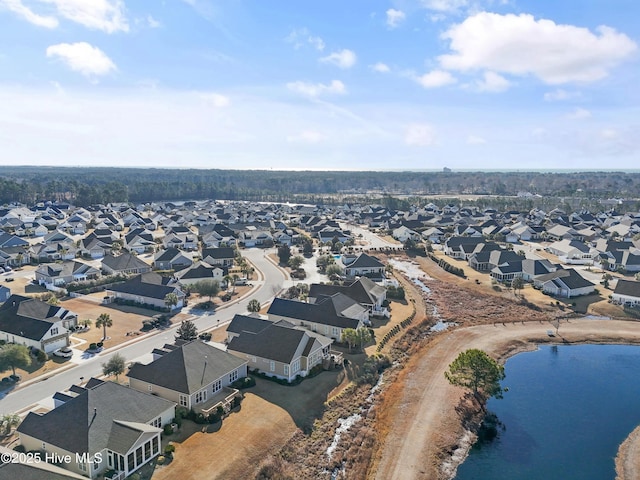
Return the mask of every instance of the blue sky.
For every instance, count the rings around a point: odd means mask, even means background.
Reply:
[[[638,167],[640,132],[640,3],[635,0],[312,0],[281,2],[262,0],[0,0],[0,165],[69,165],[322,170],[443,169],[629,169]]]

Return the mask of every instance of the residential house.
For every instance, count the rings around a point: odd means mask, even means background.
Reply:
[[[267,314],[270,320],[275,321],[284,320],[329,337],[340,341],[342,337],[342,330],[349,328],[356,329],[364,326],[368,319],[368,309],[357,303],[341,293],[338,293],[327,297],[317,298],[315,304],[280,298],[275,298],[268,309]]]
[[[353,278],[357,276],[366,276],[373,279],[383,279],[385,276],[385,265],[376,258],[365,253],[360,253],[351,261],[347,260],[348,257],[344,256],[342,257],[342,261],[345,268],[345,276],[348,278]]]
[[[190,255],[176,248],[167,248],[169,249],[158,251],[154,256],[153,267],[157,270],[181,270],[190,266],[193,264],[193,260]]]
[[[168,294],[172,293],[176,294],[178,301],[176,305],[172,306],[172,309],[179,309],[184,306],[185,294],[172,278],[163,277],[155,272],[148,272],[136,276],[123,283],[111,285],[107,290],[115,296],[116,300],[129,301],[139,304],[152,306],[156,308],[166,308],[165,299]]]
[[[174,402],[183,407],[207,414],[213,412],[218,405],[228,406],[226,398],[235,396],[239,393],[230,387],[233,382],[247,376],[247,361],[201,341],[198,340],[171,346],[165,351],[156,349],[154,353],[160,356],[148,364],[134,363],[127,374],[130,387],[139,391],[151,393],[167,400]]]
[[[213,266],[203,261],[198,261],[190,266],[177,272],[174,276],[181,285],[190,285],[202,281],[215,281],[222,283],[226,275],[228,275],[228,268],[226,267]]]
[[[95,279],[101,277],[101,271],[87,264],[77,261],[68,261],[61,263],[43,264],[38,267],[35,272],[35,279],[41,285],[46,285],[61,286],[70,283]]]
[[[492,242],[484,244],[478,244],[474,252],[468,257],[468,264],[473,268],[479,271],[490,271],[497,266],[512,261],[520,261],[524,258],[511,250],[502,249],[499,245]]]
[[[105,255],[101,263],[103,272],[108,275],[123,274],[128,275],[146,273],[152,270],[151,266],[135,256],[126,252],[116,256],[109,254]]]
[[[131,252],[135,252],[139,254],[155,250],[156,244],[152,233],[144,228],[136,228],[129,231],[125,236],[125,248]]]
[[[221,247],[219,248],[206,248],[202,250],[202,260],[208,264],[214,266],[218,266],[230,268],[233,267],[236,251],[230,247]]]
[[[539,276],[534,279],[534,286],[541,288],[543,292],[559,297],[571,298],[577,296],[584,295],[588,295],[594,292],[596,285],[582,277],[575,269],[560,269],[553,272]]]
[[[624,305],[634,307],[640,306],[640,282],[627,280],[623,279],[619,279],[612,295],[612,303],[620,305]]]
[[[410,239],[414,242],[418,242],[422,239],[421,235],[417,232],[403,225],[393,230],[392,235],[395,239],[403,243]]]
[[[162,426],[170,423],[175,416],[175,403],[119,384],[92,379],[85,387],[75,387],[72,392],[58,396],[59,402],[65,401],[56,408],[44,414],[30,412],[17,429],[20,443],[27,451],[41,451],[70,459],[62,463],[63,468],[96,480],[107,470],[115,470],[124,479],[160,454]]]
[[[593,264],[593,258],[598,255],[597,250],[578,240],[565,239],[551,244],[547,247],[548,251],[558,256],[560,261],[566,264]]]
[[[467,237],[455,236],[447,239],[445,242],[443,250],[445,254],[453,258],[467,260],[476,249],[480,250],[479,244],[480,245],[486,242],[483,237]]]
[[[375,283],[367,277],[361,277],[348,285],[318,284],[315,283],[310,285],[308,297],[310,303],[314,303],[323,298],[331,296],[337,293],[341,293],[355,301],[368,309],[369,315],[388,316],[388,310],[382,306],[386,298],[386,288]]]
[[[435,244],[439,244],[443,241],[445,236],[444,232],[440,229],[436,227],[430,227],[422,232],[421,236],[424,240]]]
[[[13,294],[0,307],[0,339],[8,343],[13,343],[25,345],[50,353],[59,348],[69,346],[70,327],[77,326],[77,315],[62,307],[50,305],[37,299]]]
[[[244,230],[240,232],[238,240],[241,245],[247,248],[268,246],[275,244],[272,235],[268,231],[262,230],[251,229],[249,230]]]
[[[558,269],[558,266],[553,264],[548,260],[544,259],[540,260],[532,259],[523,259],[522,262],[522,277],[524,281],[531,282],[540,275],[544,275],[549,273],[554,272]]]
[[[227,351],[243,359],[247,359],[249,369],[258,371],[273,377],[284,379],[290,382],[298,376],[306,377],[313,367],[321,364],[324,359],[329,357],[332,340],[320,334],[312,332],[302,328],[297,328],[287,322],[273,322],[249,316],[235,315],[227,330],[229,336],[228,340]]]

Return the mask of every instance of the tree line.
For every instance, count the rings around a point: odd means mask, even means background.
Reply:
[[[406,198],[401,200],[397,196],[412,195],[420,197],[432,195],[468,195],[516,196],[520,191],[547,197],[578,199],[578,203],[609,197],[636,197],[640,191],[640,173],[620,172],[575,172],[561,173],[539,172],[403,172],[399,171],[385,172],[286,171],[166,169],[75,167],[9,167],[3,167],[0,177],[0,204],[16,202],[31,204],[41,201],[67,201],[79,206],[116,202],[141,202],[215,199],[312,203],[344,202],[354,198],[376,198],[393,209],[408,205]],[[525,197],[519,203],[533,205],[537,200]]]

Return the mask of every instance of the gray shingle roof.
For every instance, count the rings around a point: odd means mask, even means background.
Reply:
[[[247,333],[233,338],[228,345],[228,349],[239,352],[284,363],[289,365],[294,359],[294,355],[301,343],[305,341],[305,347],[309,336],[302,330],[288,328],[272,325],[267,328],[255,334]]]
[[[70,312],[58,306],[53,306],[39,300],[14,294],[0,307],[0,331],[38,341],[42,338],[47,331],[51,328],[52,324],[59,321],[66,316],[70,314]]]
[[[385,288],[376,284],[367,277],[362,277],[351,284],[345,286],[326,284],[311,284],[309,294],[309,298],[316,298],[320,296],[330,296],[336,293],[342,293],[355,301],[363,305],[372,305],[376,303],[376,299],[384,294]]]
[[[124,253],[120,255],[114,256],[107,253],[102,260],[102,264],[110,268],[115,271],[123,271],[136,269],[141,270],[150,270],[150,266],[146,263],[135,256],[128,253]]]
[[[344,328],[357,328],[360,322],[360,320],[339,316],[336,311],[334,304],[329,299],[313,304],[292,300],[276,298],[269,307],[267,314],[333,326]]]
[[[194,341],[185,344],[165,354],[148,365],[134,364],[126,376],[186,394],[191,394],[247,363],[247,362],[217,348],[200,341]]]
[[[636,297],[640,298],[640,282],[633,281],[621,279],[619,279],[616,285],[614,292],[616,294]]]
[[[152,272],[142,274],[138,275],[123,283],[112,285],[109,290],[116,292],[131,294],[156,299],[164,299],[168,293],[175,293],[178,288],[176,285],[166,285],[170,279],[163,277],[156,273]]]
[[[111,442],[122,448],[127,439],[133,438],[119,428],[112,432],[114,421],[148,424],[175,404],[159,397],[140,392],[112,382],[103,382],[85,391],[57,408],[43,415],[29,413],[18,428],[18,432],[23,433],[71,452],[94,454],[108,447]]]

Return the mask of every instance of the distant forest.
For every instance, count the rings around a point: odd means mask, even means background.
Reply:
[[[525,192],[550,198],[562,199],[572,205],[588,205],[597,200],[615,197],[636,200],[640,197],[640,173],[610,172],[553,173],[535,172],[474,172],[356,171],[352,172],[320,171],[222,170],[66,167],[1,167],[0,172],[0,204],[15,202],[30,204],[40,201],[67,201],[79,206],[115,202],[145,203],[149,202],[212,199],[317,203],[342,203],[346,201],[380,199],[458,195],[464,194],[509,197]]]

